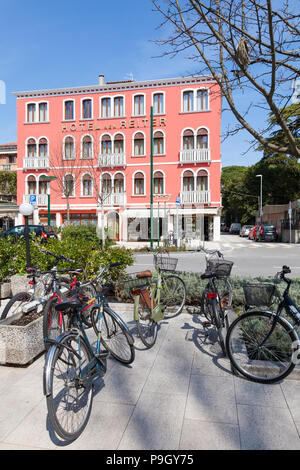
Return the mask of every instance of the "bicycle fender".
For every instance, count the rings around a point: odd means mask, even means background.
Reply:
[[[129,330],[128,326],[127,325],[119,315],[113,310],[109,307],[108,306],[104,306],[104,311],[109,311],[109,312],[112,316],[116,318],[121,322],[123,327],[124,327],[124,332],[127,338],[130,345],[133,345],[134,343],[134,339],[132,335]]]

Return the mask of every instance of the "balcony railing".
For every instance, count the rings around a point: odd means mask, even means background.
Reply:
[[[49,167],[49,157],[27,157],[23,158],[23,169],[48,169]]]
[[[126,154],[124,153],[112,153],[108,154],[104,153],[106,154],[100,154],[98,160],[98,165],[101,167],[109,167],[113,168],[114,167],[121,167],[119,166],[125,167],[126,165]]]
[[[110,193],[105,199],[104,198],[103,205],[108,206],[124,206],[125,204],[126,192],[118,193],[112,192],[114,193]]]
[[[47,194],[36,194],[36,204],[39,206],[47,206],[48,202],[48,198]],[[33,195],[27,194],[25,195],[23,195],[23,203],[30,203],[30,196],[34,196]]]
[[[187,203],[204,204],[209,204],[210,202],[210,191],[182,191],[180,194],[181,204]]]
[[[210,149],[191,149],[187,150],[180,150],[180,163],[195,163],[210,162],[211,160],[210,153]]]

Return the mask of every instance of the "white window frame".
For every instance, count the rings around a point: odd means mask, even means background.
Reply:
[[[63,100],[63,122],[74,122],[76,119],[76,111],[75,100],[71,98],[70,98]],[[65,103],[71,101],[73,102],[73,119],[66,119],[65,110]]]

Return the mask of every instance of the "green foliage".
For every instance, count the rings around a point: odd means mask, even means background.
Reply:
[[[2,194],[13,195],[17,193],[17,176],[16,172],[10,171],[0,171],[0,193]]]

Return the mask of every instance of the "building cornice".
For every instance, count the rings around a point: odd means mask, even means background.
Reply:
[[[102,85],[97,85],[73,87],[41,90],[23,91],[12,93],[18,98],[25,98],[46,97],[53,96],[76,95],[91,93],[116,92],[127,90],[134,90],[152,88],[158,88],[182,85],[187,85],[209,83],[216,83],[213,77],[208,75],[182,77],[162,79],[142,81],[122,82],[115,82]]]

